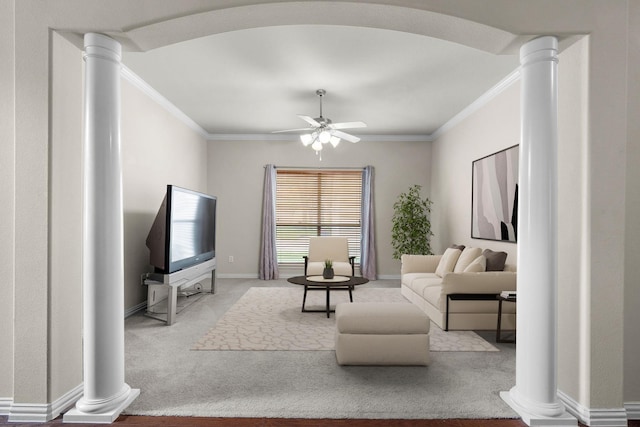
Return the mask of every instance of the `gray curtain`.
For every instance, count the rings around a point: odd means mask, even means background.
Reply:
[[[265,166],[263,197],[262,220],[262,231],[259,266],[259,278],[265,280],[279,279],[276,246],[276,210],[275,206],[276,198],[276,167],[270,164]]]
[[[375,246],[374,209],[374,193],[373,189],[374,177],[374,168],[371,166],[366,166],[363,171],[362,188],[362,207],[361,230],[361,257],[360,264],[362,276],[370,280],[377,280],[376,263],[377,265]]]

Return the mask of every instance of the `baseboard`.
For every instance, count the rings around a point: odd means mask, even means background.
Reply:
[[[398,275],[378,275],[378,280],[400,280],[402,276]]]
[[[260,277],[256,274],[232,274],[216,273],[216,278],[220,278],[225,279],[225,278],[238,279],[257,279]]]
[[[143,301],[145,302],[140,303],[137,305],[129,308],[125,310],[125,319],[141,311],[146,309],[147,305],[147,301]]]
[[[0,398],[0,415],[8,415],[10,411],[10,410],[13,400],[12,398]]]
[[[624,404],[627,414],[627,419],[630,420],[640,420],[640,402],[625,402],[625,404]]]
[[[46,422],[58,417],[61,413],[75,404],[75,402],[81,398],[83,394],[83,385],[82,383],[51,403],[44,404],[12,403],[8,415],[8,422]]]
[[[559,390],[558,395],[561,401],[566,405],[567,411],[577,418],[582,423],[592,427],[625,427],[628,425],[627,420],[627,410],[624,408],[587,408],[576,401],[565,393]]]

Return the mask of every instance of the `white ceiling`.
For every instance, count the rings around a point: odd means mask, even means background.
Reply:
[[[368,128],[349,131],[355,135],[430,135],[441,126],[518,67],[517,55],[496,55],[457,44],[420,35],[388,30],[358,27],[322,25],[289,25],[227,32],[159,48],[144,53],[126,52],[123,57],[123,63],[208,132],[212,134],[267,134],[275,130],[306,127],[306,123],[295,116],[300,114],[319,117],[319,105],[315,90],[322,88],[328,92],[323,101],[323,115],[336,122],[365,121]]]

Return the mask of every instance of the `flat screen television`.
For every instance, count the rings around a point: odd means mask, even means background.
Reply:
[[[150,251],[150,263],[154,268],[156,273],[170,274],[211,259],[215,257],[216,197],[171,185],[167,185],[166,193],[146,240],[146,244]]]

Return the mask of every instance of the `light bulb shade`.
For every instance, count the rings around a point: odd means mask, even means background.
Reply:
[[[329,141],[334,148],[337,147],[341,139],[335,136],[331,136],[330,140]]]
[[[332,135],[331,135],[329,131],[325,130],[324,130],[319,134],[318,139],[319,141],[324,144],[330,141]]]
[[[313,142],[313,136],[310,134],[302,134],[301,136],[300,134],[300,139],[304,146],[307,146]]]
[[[316,139],[313,143],[311,147],[315,150],[318,151],[322,150],[322,144],[319,139]]]

